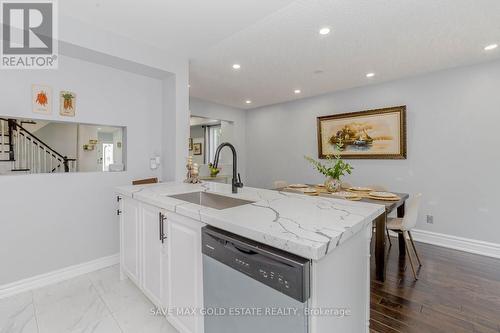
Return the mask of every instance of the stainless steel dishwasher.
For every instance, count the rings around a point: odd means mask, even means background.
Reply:
[[[307,302],[309,298],[309,284],[310,264],[309,260],[297,256],[238,236],[212,227],[204,227],[202,233],[203,272],[205,324],[205,333],[261,333],[265,332],[282,333],[308,333]]]

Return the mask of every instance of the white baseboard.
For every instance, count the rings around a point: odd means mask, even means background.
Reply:
[[[87,262],[46,273],[18,281],[0,286],[0,299],[20,293],[52,284],[76,277],[84,274],[111,266],[119,263],[119,254],[109,256],[100,258]]]
[[[471,239],[454,236],[422,230],[415,229],[411,231],[415,241],[434,245],[466,252],[500,259],[500,244],[493,243]],[[396,233],[391,233],[392,235],[396,235]]]

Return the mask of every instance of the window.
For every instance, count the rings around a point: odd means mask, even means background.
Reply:
[[[205,158],[205,162],[206,164],[211,163],[214,161],[215,157],[215,153],[218,146],[220,145],[221,141],[221,125],[216,125],[212,126],[206,126],[205,129],[205,133],[207,146]]]

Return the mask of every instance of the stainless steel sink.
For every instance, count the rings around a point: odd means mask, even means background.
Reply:
[[[203,206],[220,210],[235,207],[253,203],[255,202],[251,201],[245,200],[224,196],[206,192],[192,192],[190,193],[186,193],[175,195],[168,196],[180,200]]]

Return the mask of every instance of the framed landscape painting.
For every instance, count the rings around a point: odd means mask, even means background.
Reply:
[[[342,157],[348,159],[406,159],[407,155],[406,124],[406,106],[399,106],[388,108],[380,109],[318,117],[317,119],[318,133],[318,150],[319,158],[326,158],[338,153]]]

